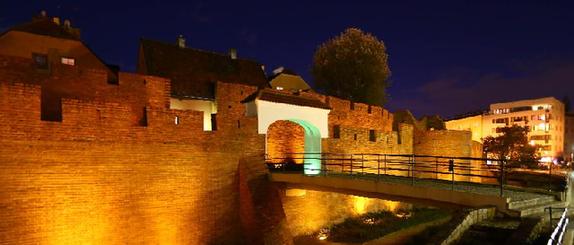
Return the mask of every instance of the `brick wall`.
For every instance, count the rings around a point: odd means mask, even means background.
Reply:
[[[163,79],[126,74],[120,78],[120,87],[101,97],[89,98],[63,98],[62,103],[62,122],[40,121],[42,85],[31,83],[18,83],[18,79],[0,80],[0,161],[2,165],[0,173],[0,205],[6,208],[0,209],[0,240],[8,244],[62,243],[77,244],[174,243],[191,244],[214,243],[234,243],[242,239],[238,209],[239,205],[237,175],[237,163],[248,156],[262,159],[264,148],[264,137],[257,134],[255,118],[244,118],[244,107],[239,103],[242,93],[249,94],[254,88],[221,84],[218,88],[219,97],[218,110],[221,117],[217,131],[209,132],[202,131],[202,112],[167,110],[169,84]],[[147,126],[140,126],[133,121],[139,110],[128,103],[120,103],[123,96],[122,89],[128,90],[130,78],[141,85],[140,90],[147,94],[145,103]],[[174,120],[177,115],[181,119],[177,126]]]
[[[272,162],[276,162],[276,163],[293,161],[294,163],[303,164],[302,154],[287,154],[290,153],[304,153],[305,151],[304,147],[305,141],[305,132],[302,126],[301,126],[296,123],[288,121],[278,121],[271,124],[268,129],[267,136],[267,153]],[[291,160],[286,160],[290,158]]]
[[[472,157],[481,158],[482,145],[472,140],[472,135],[470,131],[444,130],[424,131],[416,130],[414,137],[414,154],[417,155],[443,156],[448,157]],[[416,159],[417,165],[417,170],[424,171],[422,170],[438,171],[443,174],[429,173],[418,173],[418,177],[446,179],[449,180],[453,177],[449,174],[448,167],[448,159],[428,157],[419,157]],[[480,161],[470,160],[455,160],[455,165],[464,165],[472,168],[455,168],[455,173],[460,174],[479,174]],[[455,180],[477,181],[469,176],[455,175]]]

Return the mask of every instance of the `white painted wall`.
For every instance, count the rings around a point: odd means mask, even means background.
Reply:
[[[200,111],[204,112],[203,121],[203,127],[204,131],[212,131],[211,122],[211,114],[217,113],[217,107],[215,101],[206,100],[186,99],[182,99],[170,98],[170,109]]]
[[[295,119],[304,120],[312,124],[319,129],[322,138],[328,138],[329,134],[328,127],[328,115],[330,111],[329,109],[325,109],[302,106],[271,102],[256,99],[255,103],[257,107],[258,125],[258,134],[267,134],[268,127],[274,122],[280,120],[286,120]]]

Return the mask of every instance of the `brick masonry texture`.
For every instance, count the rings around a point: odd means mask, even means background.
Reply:
[[[257,134],[257,117],[245,117],[245,107],[239,102],[256,91],[257,87],[219,82],[216,87],[217,131],[203,131],[203,112],[169,109],[170,81],[164,78],[126,73],[119,73],[119,85],[108,84],[105,72],[94,69],[79,69],[54,65],[48,73],[35,70],[30,59],[0,56],[0,218],[0,242],[7,244],[87,244],[143,244],[171,243],[186,244],[235,243],[256,238],[244,234],[257,234],[258,229],[270,232],[263,241],[287,239],[286,228],[293,225],[287,223],[273,190],[257,186],[267,186],[264,181],[250,181],[265,176],[265,170],[260,169],[243,178],[249,187],[240,186],[239,162],[244,162],[248,170],[258,169],[248,165],[261,165],[265,150],[265,136]],[[364,104],[354,102],[354,110],[349,101],[313,93],[303,94],[318,98],[333,108],[329,118],[330,130],[337,124],[341,129],[341,139],[328,138],[322,140],[323,152],[361,153],[411,153],[435,151],[425,140],[444,136],[416,135],[412,125],[402,124],[399,131],[392,132],[393,115],[383,108]],[[276,134],[285,134],[279,137],[301,140],[298,127],[278,121]],[[258,207],[271,208],[269,219],[261,224],[250,222],[247,217]],[[443,144],[454,146],[467,138],[446,135]],[[40,121],[42,113],[61,115],[61,121]],[[369,141],[369,130],[375,130],[376,141]],[[61,110],[51,110],[54,101],[61,104]],[[241,205],[248,200],[253,200],[253,205]],[[266,197],[274,203],[264,206]],[[452,153],[467,153],[460,151],[453,148]],[[249,233],[250,226],[256,230]],[[180,124],[174,123],[177,116]]]
[[[287,162],[291,161],[298,164],[303,164],[302,154],[287,154],[290,153],[304,153],[305,151],[304,147],[305,143],[305,132],[302,126],[301,126],[296,123],[288,121],[277,121],[269,126],[267,134],[267,153],[272,162]]]

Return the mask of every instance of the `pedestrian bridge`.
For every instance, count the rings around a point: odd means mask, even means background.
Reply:
[[[500,211],[513,216],[525,216],[543,212],[545,207],[561,205],[565,198],[563,193],[523,187],[511,185],[505,180],[505,173],[512,170],[495,160],[489,159],[444,157],[437,156],[394,155],[366,154],[338,155],[322,153],[313,159],[321,161],[321,169],[317,175],[305,175],[301,169],[306,166],[293,166],[290,162],[297,158],[295,154],[286,159],[266,159],[271,170],[270,177],[271,181],[285,183],[289,186],[298,187],[322,188],[330,191],[341,192],[364,193],[365,196],[380,195],[395,197],[399,199],[407,199],[472,207],[494,206]]]

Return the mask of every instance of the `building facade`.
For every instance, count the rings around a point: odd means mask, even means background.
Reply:
[[[565,158],[569,161],[573,161],[574,159],[574,114],[572,113],[568,113],[568,111],[565,115],[565,127],[564,148],[564,154]]]
[[[473,140],[479,141],[488,136],[496,136],[501,132],[500,129],[506,127],[514,125],[530,127],[528,136],[530,144],[538,146],[542,161],[547,162],[552,161],[553,159],[565,156],[564,144],[565,140],[565,108],[562,102],[553,97],[545,97],[543,98],[533,99],[491,104],[488,112],[447,121],[446,124],[447,129],[456,130],[466,130],[471,131]]]

